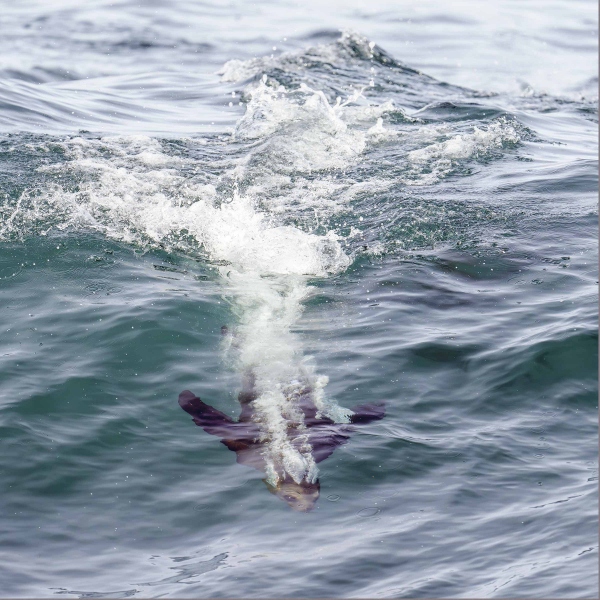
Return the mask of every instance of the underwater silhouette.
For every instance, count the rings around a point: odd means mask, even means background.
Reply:
[[[271,440],[265,439],[258,423],[254,421],[254,402],[257,398],[256,393],[250,385],[237,396],[242,408],[238,422],[204,402],[190,391],[185,389],[179,396],[179,405],[192,417],[194,422],[208,433],[221,438],[221,443],[236,453],[238,463],[254,468],[262,472],[266,472],[265,449]],[[367,404],[356,407],[350,417],[350,423],[336,423],[329,418],[320,414],[314,403],[310,387],[306,386],[302,393],[294,400],[304,416],[303,424],[300,428],[290,422],[287,432],[290,441],[296,445],[308,443],[315,463],[320,463],[331,455],[337,447],[347,442],[353,430],[359,425],[384,418],[385,413],[384,404]],[[295,510],[302,512],[309,512],[315,505],[320,493],[320,484],[318,479],[311,481],[304,477],[300,482],[294,480],[282,465],[277,465],[278,479],[276,483],[271,483],[268,479],[264,480],[270,492],[278,496]]]

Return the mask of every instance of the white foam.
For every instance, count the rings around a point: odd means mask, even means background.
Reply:
[[[331,105],[323,92],[314,90],[304,85],[298,90],[290,92],[281,86],[273,87],[262,81],[250,92],[251,98],[245,114],[236,126],[235,137],[241,140],[268,140],[268,147],[261,150],[272,160],[267,167],[285,173],[309,173],[316,170],[342,169],[357,159],[366,148],[367,134],[364,128],[352,127],[344,120],[346,109],[341,104]]]
[[[505,143],[517,143],[520,139],[520,135],[514,125],[505,119],[500,119],[488,125],[486,129],[474,127],[472,133],[463,133],[455,135],[444,141],[432,143],[422,148],[408,152],[407,158],[410,165],[412,178],[404,182],[411,184],[430,184],[448,175],[455,167],[458,161],[486,154],[495,149],[502,148]],[[448,126],[431,128],[423,128],[418,131],[424,139],[443,134],[449,130]]]

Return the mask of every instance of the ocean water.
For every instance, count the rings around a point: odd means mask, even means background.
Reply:
[[[0,21],[0,483],[0,594],[4,597],[404,598],[431,597],[589,598],[598,596],[597,7],[594,2],[376,2],[210,2],[34,0],[3,5]],[[252,382],[264,472],[237,463],[235,454],[190,419],[177,403],[186,388],[235,421],[240,411],[238,396]],[[315,444],[295,445],[290,431],[306,431],[300,402],[307,397],[341,429],[359,404],[385,404],[385,418],[354,427],[347,442],[317,465]],[[309,512],[294,510],[273,491],[286,479],[320,484],[320,495]]]

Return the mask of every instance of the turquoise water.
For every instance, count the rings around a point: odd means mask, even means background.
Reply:
[[[92,10],[67,1],[9,7],[0,27],[0,423],[3,449],[1,463],[0,591],[7,597],[592,597],[598,595],[597,364],[597,20],[595,4],[502,4],[484,13],[473,4],[363,7],[353,2],[340,7],[195,3],[99,4]],[[192,421],[176,401],[186,388],[234,420],[249,373],[255,378],[254,418],[261,424],[266,473],[237,463],[234,453]],[[330,457],[315,465],[312,453],[288,443],[303,385],[323,413],[342,423],[357,405],[385,403],[385,417],[356,427]],[[319,481],[320,495],[311,512],[294,511],[271,491],[284,477]]]

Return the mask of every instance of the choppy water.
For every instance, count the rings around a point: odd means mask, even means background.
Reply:
[[[483,11],[480,3],[385,5],[302,3],[95,3],[94,9],[66,1],[5,6],[0,24],[0,386],[1,465],[0,592],[10,597],[590,597],[597,595],[597,20],[595,3],[500,3]],[[177,404],[178,393],[189,388],[227,415],[238,416],[237,395],[249,371],[256,376],[257,412],[265,440],[267,475],[235,463],[235,455],[190,420]],[[293,402],[307,385],[322,412],[342,423],[357,404],[386,402],[386,418],[362,426],[331,457],[315,466],[311,452],[289,443],[287,423],[304,419]],[[280,465],[297,481],[319,477],[321,494],[314,511],[295,513],[260,481],[276,482]]]

